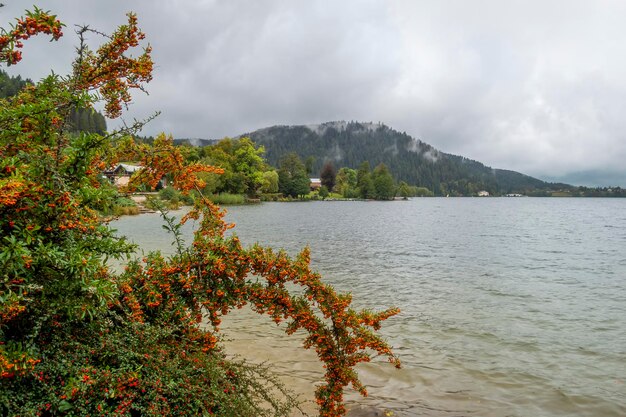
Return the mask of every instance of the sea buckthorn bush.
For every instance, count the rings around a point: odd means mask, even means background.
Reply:
[[[225,234],[231,226],[223,220],[224,213],[199,192],[205,186],[198,173],[221,173],[221,168],[186,162],[171,138],[160,134],[151,145],[135,143],[129,135],[142,123],[102,135],[94,133],[69,134],[66,125],[71,108],[90,108],[100,99],[109,117],[118,117],[130,100],[132,89],[141,89],[152,79],[151,47],[139,49],[144,37],[132,13],[127,20],[93,52],[84,41],[89,28],[78,29],[80,45],[70,76],[51,75],[0,103],[0,414],[8,416],[205,416],[209,415],[240,416],[287,415],[294,401],[267,368],[229,359],[220,342],[219,320],[232,310],[247,305],[278,323],[286,322],[286,332],[304,334],[303,347],[315,350],[326,372],[315,394],[320,416],[344,416],[343,391],[348,385],[365,394],[354,368],[380,354],[399,367],[399,361],[377,333],[382,321],[399,312],[392,308],[383,312],[357,311],[351,307],[351,295],[338,293],[310,269],[308,248],[292,259],[286,253],[257,245],[245,248],[236,236]],[[142,169],[133,176],[126,192],[143,186],[152,187],[166,174],[182,195],[197,191],[195,207],[179,222],[164,212],[165,227],[172,232],[177,254],[166,258],[157,252],[132,261],[133,245],[113,233],[98,209],[111,206],[116,196],[103,182],[102,171],[122,160],[141,161]],[[22,41],[41,33],[60,39],[63,26],[52,14],[36,9],[0,35],[0,61],[11,66],[20,62]],[[192,243],[184,243],[180,231],[182,222],[197,222]],[[109,267],[112,258],[125,265],[121,272]]]

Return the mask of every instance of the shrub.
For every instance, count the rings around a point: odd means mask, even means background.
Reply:
[[[195,163],[185,165],[183,156],[171,139],[161,134],[150,144],[134,142],[129,135],[133,129],[108,133],[106,138],[96,133],[66,134],[63,121],[72,107],[88,108],[101,96],[108,116],[114,118],[131,99],[129,91],[151,80],[152,63],[149,46],[137,58],[129,55],[144,37],[131,13],[127,24],[119,27],[95,53],[84,42],[88,28],[79,29],[80,43],[73,74],[65,78],[53,75],[25,89],[14,99],[2,100],[0,108],[0,282],[0,414],[4,416],[41,415],[200,416],[209,415],[235,416],[286,415],[293,401],[278,401],[274,389],[282,390],[263,369],[226,359],[218,338],[221,317],[233,309],[246,305],[278,323],[286,320],[289,335],[303,329],[305,348],[314,348],[325,368],[324,381],[315,392],[320,416],[344,416],[343,391],[348,384],[365,394],[354,368],[358,363],[369,361],[374,354],[385,356],[398,367],[399,363],[389,347],[376,333],[385,319],[399,312],[393,308],[379,313],[351,308],[351,295],[337,293],[309,268],[310,255],[307,248],[295,258],[257,245],[245,249],[236,237],[224,235],[230,227],[223,220],[224,213],[198,191],[205,186],[198,173],[222,173],[221,169]],[[102,222],[96,208],[116,202],[113,193],[102,193],[101,170],[124,157],[148,167],[132,177],[127,192],[142,186],[151,190],[166,173],[183,196],[197,190],[196,206],[178,223],[162,209],[166,229],[172,233],[177,254],[166,258],[157,252],[127,263],[122,274],[109,269],[107,260],[129,258],[135,248]],[[18,40],[24,40],[37,33],[47,33],[58,39],[62,26],[54,16],[37,9],[0,37],[0,62],[13,64],[20,60]],[[190,218],[199,221],[191,245],[185,245],[179,230]]]
[[[222,193],[217,194],[212,194],[207,196],[213,203],[223,205],[237,205],[245,203],[245,196],[238,194]]]
[[[135,206],[114,206],[113,211],[113,215],[117,216],[128,215],[136,215],[140,214],[140,210],[138,206],[134,205]]]
[[[170,201],[174,202],[178,202],[180,199],[181,193],[177,190],[171,186],[167,186],[169,187],[163,188],[157,193],[160,199]]]

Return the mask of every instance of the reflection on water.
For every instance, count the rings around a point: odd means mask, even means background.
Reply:
[[[284,248],[294,254],[307,244],[311,246],[313,267],[339,290],[353,292],[356,306],[382,308],[396,304],[403,312],[388,321],[382,331],[403,361],[404,368],[398,371],[384,363],[368,364],[359,368],[364,381],[370,388],[370,396],[364,400],[350,393],[349,404],[365,404],[393,410],[396,416],[626,416],[626,199],[474,199],[432,198],[401,202],[359,202],[271,203],[252,206],[230,207],[227,219],[237,224],[235,231],[246,245],[254,242]],[[312,393],[321,373],[312,352],[300,357],[299,341],[283,335],[274,324],[244,311],[227,319],[225,325],[231,349],[242,354],[272,361],[295,389]],[[158,215],[122,218],[114,226],[148,249],[172,250],[168,238],[161,229]]]

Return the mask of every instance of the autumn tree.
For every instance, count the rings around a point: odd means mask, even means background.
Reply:
[[[222,168],[185,160],[184,150],[174,145],[172,139],[161,133],[149,143],[134,141],[128,135],[142,123],[102,135],[94,131],[68,135],[66,122],[71,108],[89,109],[101,98],[108,117],[118,117],[130,102],[132,89],[141,89],[151,80],[152,64],[150,47],[137,51],[144,38],[134,14],[128,14],[128,22],[120,27],[94,52],[86,45],[86,36],[100,33],[85,27],[78,30],[80,45],[72,73],[64,78],[53,74],[0,103],[0,416],[78,416],[95,415],[136,416],[265,416],[288,415],[291,403],[270,395],[276,381],[267,370],[228,359],[220,343],[220,319],[232,310],[247,305],[278,323],[286,321],[286,333],[304,332],[303,347],[314,349],[325,369],[324,379],[315,392],[320,417],[344,416],[343,390],[348,386],[366,394],[354,367],[381,354],[398,367],[398,360],[376,332],[383,321],[399,312],[393,308],[380,312],[352,309],[350,295],[338,293],[309,268],[310,252],[306,248],[295,258],[259,245],[244,248],[236,236],[225,234],[232,227],[223,220],[224,213],[203,196],[203,174],[220,175]],[[133,174],[127,192],[143,185],[153,187],[167,173],[181,193],[199,192],[196,207],[179,221],[163,212],[164,226],[171,232],[177,252],[168,258],[157,252],[129,261],[135,248],[112,230],[96,209],[112,198],[100,172],[123,157],[139,161],[144,168]],[[63,26],[52,14],[36,9],[0,35],[0,62],[12,65],[20,62],[22,41],[42,32],[58,40]],[[196,222],[193,242],[186,244],[181,233],[182,223]],[[112,257],[123,264],[120,272],[110,267]]]
[[[321,186],[326,186],[327,190],[333,190],[335,186],[335,179],[337,171],[334,165],[331,161],[327,161],[324,165],[320,173]]]

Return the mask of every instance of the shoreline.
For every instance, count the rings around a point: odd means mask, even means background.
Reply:
[[[247,306],[223,317],[221,329],[225,351],[229,357],[243,360],[255,364],[268,364],[272,371],[289,390],[293,392],[298,399],[302,412],[294,408],[289,417],[314,417],[318,415],[314,394],[316,388],[323,380],[323,368],[314,351],[305,349],[301,346],[303,338],[297,333],[290,336],[284,333],[284,326],[276,324],[266,317],[254,313]],[[378,417],[403,416],[398,411],[379,407],[371,403],[372,398],[361,396],[350,387],[346,387],[344,395],[347,412],[346,417]],[[376,387],[368,386],[369,394],[375,394]]]

